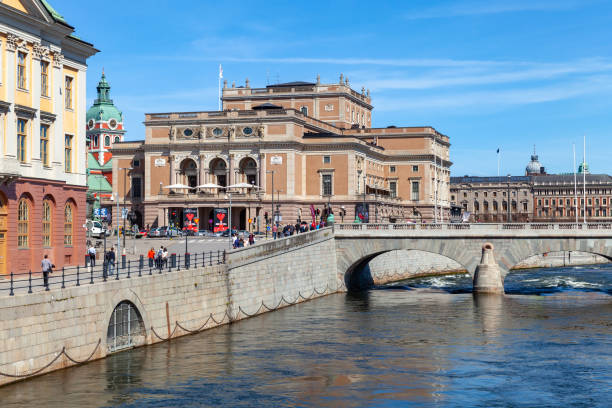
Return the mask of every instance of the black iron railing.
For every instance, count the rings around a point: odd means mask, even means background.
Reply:
[[[167,258],[159,259],[150,259],[142,256],[138,259],[129,260],[121,256],[113,262],[103,261],[98,262],[94,265],[86,264],[55,269],[50,273],[44,273],[40,271],[32,271],[17,273],[11,273],[0,278],[0,296],[12,296],[16,293],[31,293],[75,286],[80,286],[113,280],[128,279],[145,275],[169,273],[183,269],[199,268],[209,266],[224,264],[226,260],[226,252],[223,250],[198,253],[170,254]]]

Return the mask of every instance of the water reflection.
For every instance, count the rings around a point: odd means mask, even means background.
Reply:
[[[107,359],[0,388],[2,407],[29,407],[43,402],[50,407],[117,406],[135,407],[200,406],[250,407],[255,406],[389,407],[418,406],[604,406],[611,396],[612,376],[612,297],[601,291],[567,290],[551,293],[492,296],[461,293],[405,282],[394,287],[355,294],[334,295],[166,343],[116,354]],[[606,288],[608,277],[593,276]],[[559,274],[578,277],[560,269]],[[461,287],[461,277],[453,280]]]

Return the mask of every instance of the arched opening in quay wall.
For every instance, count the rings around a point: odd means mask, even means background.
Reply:
[[[133,303],[127,300],[123,300],[116,306],[111,314],[108,325],[106,342],[108,354],[125,349],[135,347],[146,344],[146,332],[144,322],[141,313]]]

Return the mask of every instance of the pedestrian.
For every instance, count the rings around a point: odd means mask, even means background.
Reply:
[[[44,286],[46,289],[44,290],[49,290],[48,282],[48,278],[49,274],[53,272],[53,268],[55,267],[49,259],[47,254],[45,254],[41,263],[41,267],[43,275],[43,281]]]
[[[147,256],[149,264],[149,267],[152,268],[154,263],[155,255],[155,251],[153,247],[150,247],[152,248],[148,251]]]
[[[276,224],[273,224],[272,229],[273,234],[273,238],[276,239],[277,237],[278,228]]]
[[[161,247],[161,245],[156,254],[156,267],[157,269],[161,269],[162,267],[163,247]]]
[[[162,254],[162,263],[164,268],[166,268],[168,263],[168,251],[166,247],[163,247]]]
[[[94,246],[90,244],[88,251],[89,259],[89,265],[93,267],[95,267],[96,255],[96,250]]]
[[[255,244],[255,241],[253,233],[250,233],[249,236],[248,243],[249,241],[249,246]]]
[[[104,274],[104,277],[112,275],[114,271],[115,266],[116,256],[114,249],[114,245],[113,247],[111,247],[109,252],[106,255],[107,271],[109,272],[106,274]]]
[[[300,226],[299,222],[296,222],[294,226],[295,233],[297,234],[301,232],[300,230]]]
[[[236,245],[240,248],[244,247],[244,240],[241,236],[238,240],[238,245]]]

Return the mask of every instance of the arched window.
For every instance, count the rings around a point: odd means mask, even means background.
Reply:
[[[72,203],[68,202],[65,206],[64,211],[64,246],[71,246],[73,242],[73,207]]]
[[[42,227],[42,239],[43,247],[51,247],[52,218],[52,204],[49,199],[45,199],[43,202]]]
[[[110,136],[106,135],[108,136],[105,136],[105,145],[106,147],[110,146]]]
[[[29,236],[29,209],[30,211],[28,200],[24,198],[19,200],[18,209],[18,248],[28,248],[29,244],[28,238]]]
[[[119,143],[120,141],[120,137],[118,136],[117,135],[114,139],[114,143]]]

